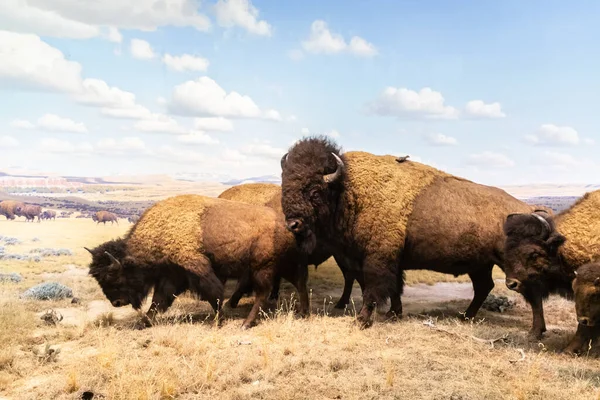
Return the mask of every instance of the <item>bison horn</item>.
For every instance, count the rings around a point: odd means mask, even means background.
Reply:
[[[110,259],[112,263],[112,267],[116,267],[121,268],[122,266],[119,260],[116,259],[113,255],[106,251],[105,252],[105,253]]]
[[[337,166],[336,171],[333,173],[325,175],[324,176],[323,178],[326,183],[331,183],[337,180],[341,175],[344,164],[342,160],[339,156],[334,153],[332,153],[336,160]]]
[[[286,162],[287,162],[288,153],[285,153],[282,157],[280,161],[281,168],[283,169],[283,167],[285,163]]]
[[[89,252],[89,253],[93,255],[93,253],[89,248],[85,247],[83,248]]]
[[[549,236],[551,232],[551,228],[547,220],[541,216],[537,214],[533,213],[532,215],[538,219],[542,224],[545,230],[545,232],[543,236],[544,239],[547,239]]]

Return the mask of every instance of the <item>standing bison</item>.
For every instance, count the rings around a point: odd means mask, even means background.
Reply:
[[[25,206],[25,204],[21,202],[10,200],[5,200],[0,202],[0,215],[4,216],[9,220],[14,220],[20,212],[21,208]]]
[[[308,300],[306,268],[300,268],[300,262],[303,258],[295,246],[294,238],[280,222],[280,215],[270,208],[196,195],[181,195],[158,202],[147,210],[124,238],[105,243],[90,251],[93,257],[89,272],[98,282],[107,297],[115,307],[131,304],[135,309],[140,309],[144,299],[154,287],[152,303],[147,315],[151,321],[157,312],[163,312],[169,308],[177,295],[189,290],[210,303],[215,312],[219,312],[223,301],[224,291],[223,282],[229,278],[238,278],[250,270],[252,285],[256,293],[256,298],[253,308],[241,327],[248,328],[252,326],[261,307],[265,306],[275,276],[280,275],[293,284],[300,294],[301,313],[308,311]]]
[[[284,218],[281,206],[281,188],[279,185],[267,183],[251,183],[235,186],[226,190],[219,195],[220,198],[252,204],[268,206],[273,209],[281,215],[282,224],[284,224]],[[349,303],[353,285],[356,276],[352,271],[344,267],[343,261],[337,260],[336,261],[344,276],[345,281],[343,294],[335,306],[335,308],[343,309]],[[247,279],[243,279],[238,285],[229,302],[229,306],[236,307],[242,295],[253,290],[252,289]],[[308,259],[308,263],[317,266],[331,257],[331,253],[319,248],[314,251]],[[280,277],[277,277],[274,283],[273,292],[270,298],[277,298],[279,290]],[[362,284],[362,279],[357,280]]]
[[[27,221],[33,222],[37,216],[38,222],[39,223],[41,219],[40,217],[42,212],[42,208],[38,205],[26,204],[23,206],[18,208],[18,209],[15,213],[16,215],[25,217]]]
[[[505,254],[506,262],[505,267],[507,287],[522,294],[532,308],[533,316],[533,323],[530,333],[531,338],[540,339],[546,330],[543,308],[543,300],[553,293],[569,297],[573,295],[572,284],[577,268],[600,257],[600,190],[587,193],[574,204],[554,217],[542,212],[530,213],[518,213],[508,216],[504,225],[506,235]]]
[[[41,219],[46,220],[51,220],[49,219],[55,220],[56,218],[56,212],[52,210],[46,210],[44,211],[43,211],[40,217]]]
[[[370,326],[372,313],[376,306],[391,298],[391,312],[401,316],[403,308],[400,299],[403,288],[403,271],[413,269],[430,269],[438,272],[456,275],[468,274],[473,282],[474,297],[465,314],[466,318],[473,318],[493,287],[492,270],[495,264],[502,268],[504,235],[502,225],[507,215],[516,212],[530,212],[533,208],[497,188],[480,185],[448,174],[420,163],[397,159],[392,156],[378,156],[364,152],[350,152],[340,155],[340,149],[331,139],[323,138],[305,138],[296,143],[282,159],[282,206],[288,227],[305,253],[311,254],[317,246],[329,249],[336,258],[343,259],[350,268],[364,276],[363,304],[357,319],[363,328]]]
[[[116,222],[118,226],[118,217],[114,213],[106,211],[100,211],[93,214],[92,215],[92,220],[98,223],[103,222],[105,226],[107,222],[111,222],[111,225],[115,223]]]
[[[570,353],[580,354],[586,348],[591,341],[597,340],[600,335],[600,301],[598,300],[600,296],[600,261],[592,263],[588,263],[581,266],[576,270],[576,277],[572,284],[575,300],[578,323],[578,327],[575,335],[565,350]]]

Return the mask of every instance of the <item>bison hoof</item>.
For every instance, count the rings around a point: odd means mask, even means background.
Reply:
[[[389,322],[397,321],[402,318],[402,314],[398,314],[394,311],[389,310],[385,315],[386,321],[391,321]]]
[[[241,328],[243,330],[247,330],[253,327],[255,325],[252,323],[244,323]]]
[[[543,337],[543,332],[545,331],[534,330],[530,330],[528,333],[528,339],[531,341],[538,341],[542,339]]]
[[[240,300],[230,300],[227,304],[229,308],[233,308],[231,309],[237,308],[239,301]]]
[[[348,303],[348,301],[343,301],[345,300],[340,299],[336,305],[333,307],[336,309],[345,309]]]
[[[360,316],[358,317],[357,318],[357,323],[359,324],[359,328],[362,330],[366,329],[372,326],[373,325],[373,321],[370,319],[365,319]]]

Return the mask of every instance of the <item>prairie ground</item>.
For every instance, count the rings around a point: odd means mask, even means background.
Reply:
[[[243,298],[238,309],[223,308],[227,318],[222,327],[216,327],[208,304],[186,296],[180,297],[154,328],[136,330],[139,315],[129,307],[115,308],[108,303],[95,281],[86,274],[90,255],[83,249],[122,235],[131,225],[122,219],[119,225],[97,225],[90,220],[73,218],[37,223],[0,220],[0,235],[17,238],[21,243],[9,246],[0,241],[6,253],[27,255],[35,248],[69,248],[73,255],[43,257],[40,261],[0,260],[0,273],[16,272],[22,275],[23,281],[0,283],[0,399],[74,399],[85,398],[126,399],[194,399],[198,398],[247,399],[583,399],[600,398],[600,362],[591,352],[577,358],[556,353],[570,340],[576,325],[573,302],[553,297],[545,305],[548,330],[542,342],[529,342],[526,335],[531,323],[530,309],[522,299],[505,288],[499,268],[494,272],[498,281],[493,293],[507,296],[517,304],[503,313],[482,310],[475,321],[463,322],[458,319],[473,294],[467,277],[456,278],[425,271],[408,271],[404,300],[405,316],[399,322],[385,322],[381,313],[372,328],[360,331],[353,319],[361,304],[360,290],[356,284],[352,303],[345,311],[332,308],[342,291],[342,276],[332,260],[310,272],[311,317],[299,320],[291,310],[295,292],[284,282],[279,303],[263,314],[258,326],[246,332],[239,329],[252,304],[253,297]],[[33,285],[51,280],[71,287],[79,302],[73,305],[71,297],[60,301],[21,300],[18,295]],[[64,318],[55,325],[46,323],[41,317],[50,309]],[[235,282],[229,282],[227,295],[231,293]]]

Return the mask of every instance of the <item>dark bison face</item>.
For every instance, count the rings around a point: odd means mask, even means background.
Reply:
[[[545,290],[547,280],[552,279],[554,275],[559,273],[558,249],[565,241],[565,237],[556,232],[552,218],[546,214],[536,213],[527,214],[512,214],[507,217],[504,226],[504,231],[506,235],[505,250],[505,264],[506,284],[509,289],[525,294],[537,287]]]
[[[135,266],[130,257],[125,256],[124,246],[121,240],[104,243],[93,250],[85,249],[91,253],[93,258],[89,267],[90,269],[89,273],[96,279],[104,294],[114,307],[120,307],[131,304],[134,309],[139,310],[144,299],[150,291],[151,285],[145,283],[144,277],[139,269]]]
[[[302,250],[309,254],[315,250],[317,238],[321,232],[331,226],[333,213],[337,203],[337,196],[343,178],[344,162],[338,154],[339,150],[330,142],[326,139],[306,139],[299,142],[281,159],[282,175],[282,195],[281,204],[286,220],[287,229],[293,233]]]
[[[18,205],[14,207],[14,209],[13,213],[18,216],[22,216],[24,210],[22,209],[25,207]]]
[[[573,288],[575,295],[576,311],[579,324],[586,326],[593,326],[600,325],[600,263],[588,264],[582,266],[578,269],[576,278],[573,282]]]

